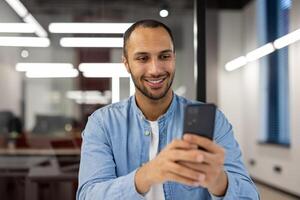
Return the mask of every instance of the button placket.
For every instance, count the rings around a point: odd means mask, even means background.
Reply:
[[[145,137],[146,136],[150,136],[151,135],[151,131],[147,130],[144,132]]]

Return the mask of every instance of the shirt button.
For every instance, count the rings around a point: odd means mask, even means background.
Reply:
[[[149,136],[150,135],[150,131],[145,131],[144,134],[145,136]]]

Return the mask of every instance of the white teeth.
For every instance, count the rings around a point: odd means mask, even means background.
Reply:
[[[163,80],[161,79],[159,80],[151,80],[153,81],[147,80],[151,83],[155,83],[153,84],[159,83]]]

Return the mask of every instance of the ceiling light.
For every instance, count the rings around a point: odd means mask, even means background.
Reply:
[[[249,62],[256,60],[273,52],[277,49],[280,49],[287,46],[300,40],[300,29],[296,30],[283,36],[275,40],[273,43],[269,43],[250,52],[245,56],[247,57],[242,56],[236,59],[229,62],[225,65],[226,70],[231,71],[240,67],[246,64]]]
[[[51,33],[111,33],[122,34],[133,24],[131,23],[50,23],[50,24],[48,28]]]
[[[109,77],[107,78],[114,77],[130,77],[130,75],[127,71],[123,63],[81,63],[79,66],[79,70],[82,71],[84,76],[87,77],[103,77],[101,78]]]
[[[47,37],[48,34],[47,33],[43,28],[36,20],[31,14],[28,14],[24,19],[25,22],[32,25],[35,29],[35,33],[40,37]]]
[[[111,100],[111,91],[108,91],[108,90],[102,93],[103,92],[97,91],[91,91],[93,90],[87,91],[82,91],[79,90],[75,91],[68,91],[66,94],[67,98],[74,100],[79,104],[109,104]]]
[[[275,51],[275,49],[272,43],[268,43],[268,44],[262,46],[248,53],[246,56],[247,61],[250,62],[258,59]]]
[[[292,32],[282,37],[275,40],[274,43],[273,42],[275,48],[278,49],[282,48],[291,44],[299,40],[300,40],[300,29],[297,30]]]
[[[0,46],[5,46],[22,47],[47,47],[50,45],[50,41],[48,38],[30,37],[0,37]]]
[[[33,25],[25,23],[0,23],[0,32],[3,33],[34,33],[35,31],[35,29]]]
[[[160,16],[164,18],[168,16],[169,14],[168,10],[164,9],[162,9],[162,11],[161,9],[159,13],[160,15]]]
[[[24,71],[22,72],[31,71],[49,71],[53,70],[57,71],[62,70],[69,70],[73,69],[73,65],[69,63],[17,63],[16,66],[16,71]]]
[[[247,61],[245,56],[240,56],[242,57],[239,57],[229,62],[225,65],[225,69],[228,71],[232,71],[243,66],[247,64]]]
[[[119,48],[123,46],[123,38],[111,38],[113,37],[105,38],[94,38],[88,37],[84,38],[74,37],[70,37],[66,38],[62,38],[60,41],[60,45],[63,47],[103,47],[110,48],[114,47]]]
[[[15,11],[18,15],[22,18],[26,16],[28,12],[24,5],[18,0],[5,0]]]
[[[77,77],[79,73],[78,74],[78,70],[74,69],[64,69],[58,70],[52,69],[54,70],[30,70],[26,72],[26,77],[31,78],[68,78]]]
[[[24,50],[21,51],[21,57],[23,58],[27,58],[29,55],[29,51],[24,49]]]

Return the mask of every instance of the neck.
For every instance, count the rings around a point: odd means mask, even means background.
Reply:
[[[147,119],[151,121],[155,121],[162,115],[166,112],[172,101],[173,95],[173,93],[171,89],[170,89],[166,95],[166,96],[158,100],[153,100],[145,96],[137,90],[135,96],[137,105],[143,113],[146,118]]]

